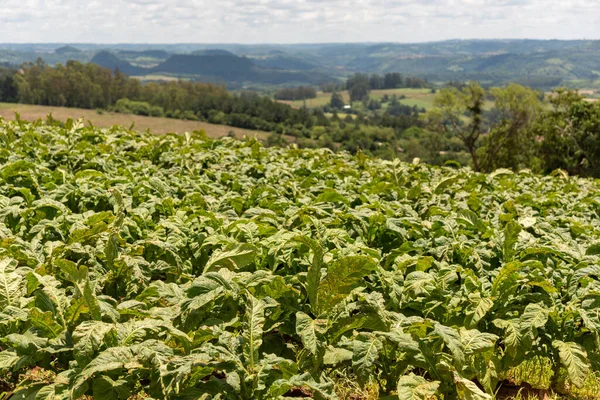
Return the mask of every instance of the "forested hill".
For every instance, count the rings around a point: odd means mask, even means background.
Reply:
[[[176,76],[192,77],[196,80],[234,84],[239,84],[246,82],[265,84],[280,84],[298,82],[307,82],[311,84],[317,84],[334,79],[326,73],[308,72],[307,64],[303,63],[300,68],[304,71],[286,70],[282,68],[270,68],[283,65],[271,64],[256,65],[250,58],[240,57],[225,51],[213,50],[215,51],[204,51],[194,54],[176,54],[152,67],[146,67],[136,66],[112,53],[105,51],[100,52],[93,57],[91,62],[103,67],[113,70],[117,68],[122,72],[132,76],[141,76],[151,74],[166,74]],[[287,66],[292,67],[289,62]]]
[[[179,75],[189,74],[190,65],[199,64],[195,58],[185,58],[185,62],[176,66],[168,62],[169,57],[190,56],[231,56],[228,61],[238,65],[232,67],[237,71],[249,60],[254,66],[251,71],[243,71],[257,83],[284,84],[312,84],[327,77],[344,78],[356,72],[381,73],[400,71],[404,74],[441,82],[475,80],[491,86],[515,82],[543,89],[548,89],[562,85],[581,88],[600,87],[600,41],[484,40],[456,40],[430,43],[376,43],[269,45],[201,44],[146,45],[130,44],[111,45],[95,44],[0,44],[0,63],[5,62],[16,65],[42,58],[51,66],[71,59],[89,63],[100,51],[108,51],[120,61],[128,63],[135,68],[146,68],[138,73],[161,73],[159,66],[166,61],[170,74]],[[193,72],[194,77],[203,78],[201,68]],[[220,59],[201,59],[203,64],[214,60],[219,65]],[[229,83],[228,78],[222,76],[220,80]],[[99,63],[109,68],[109,63]]]

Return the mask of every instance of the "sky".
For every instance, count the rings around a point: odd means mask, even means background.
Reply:
[[[0,42],[10,43],[292,43],[355,42],[422,42],[452,39],[526,38],[537,39],[600,39],[600,0],[91,0],[0,0]]]

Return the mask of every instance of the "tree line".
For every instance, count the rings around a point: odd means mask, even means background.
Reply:
[[[185,81],[153,82],[145,83],[125,75],[118,70],[112,71],[94,64],[88,64],[72,61],[52,67],[39,60],[37,62],[24,64],[20,70],[7,75],[12,78],[11,89],[16,98],[0,98],[0,101],[15,101],[25,104],[32,104],[97,109],[101,112],[108,111],[194,120],[198,120],[235,127],[273,132],[272,142],[281,141],[283,135],[295,136],[300,146],[325,146],[334,149],[340,148],[355,151],[359,148],[383,157],[392,157],[397,147],[396,142],[407,127],[422,126],[418,113],[412,110],[394,115],[386,113],[374,115],[361,115],[341,119],[336,116],[328,118],[322,109],[297,109],[251,91],[231,93],[221,86],[205,83]],[[324,134],[315,135],[313,131],[315,127],[324,128]]]
[[[276,100],[293,101],[300,100],[313,99],[317,97],[317,92],[315,88],[310,86],[300,86],[293,88],[284,88],[280,89],[275,92],[274,97]]]
[[[471,82],[461,88],[451,87],[441,90],[436,96],[433,109],[424,116],[427,128],[440,135],[446,135],[460,141],[464,150],[468,153],[472,167],[477,171],[490,172],[499,168],[509,168],[514,170],[529,169],[541,173],[549,173],[560,169],[572,174],[600,177],[600,102],[587,101],[575,91],[563,89],[556,90],[546,100],[543,93],[515,84],[500,88],[485,89],[477,83]]]
[[[111,71],[93,64],[84,64],[74,61],[51,67],[40,61],[23,65],[19,70],[0,69],[0,101],[109,110],[138,114],[202,120],[213,123],[272,132],[269,144],[283,144],[283,135],[296,136],[299,146],[326,147],[354,152],[360,151],[386,158],[399,158],[409,161],[416,157],[433,164],[458,163],[472,166],[476,171],[488,172],[497,168],[528,169],[546,174],[559,168],[573,174],[600,177],[600,102],[586,101],[574,91],[559,90],[546,98],[543,93],[515,84],[504,87],[486,89],[476,83],[454,84],[438,91],[432,109],[427,112],[403,105],[397,99],[388,103],[385,109],[368,110],[340,117],[335,109],[328,109],[333,115],[327,116],[324,108],[296,109],[254,92],[229,93],[224,87],[204,83],[183,81],[144,84],[119,72]],[[353,76],[352,82],[363,86],[366,81],[364,76]]]
[[[358,82],[365,82],[370,90],[394,89],[403,88],[426,88],[430,87],[429,82],[425,79],[417,77],[405,76],[401,73],[397,72],[391,72],[383,75],[379,74],[371,74],[357,73],[349,77],[343,82],[325,82],[320,85],[320,89],[325,93],[332,93],[338,91],[349,90],[352,86]]]

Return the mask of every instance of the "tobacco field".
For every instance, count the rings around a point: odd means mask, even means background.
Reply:
[[[317,150],[263,148],[257,140],[205,139],[201,133],[158,136],[119,128],[101,129],[70,121],[65,125],[0,121],[0,398],[41,400],[60,399],[273,399],[303,397],[319,399],[358,399],[365,398],[490,400],[505,386],[529,386],[579,398],[597,398],[600,373],[600,183],[557,172],[551,176],[501,170],[485,176],[467,169],[439,168]]]

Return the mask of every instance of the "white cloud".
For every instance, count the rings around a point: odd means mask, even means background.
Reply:
[[[104,42],[172,43],[179,42],[211,43],[225,42],[248,43],[397,41],[402,42],[416,42],[457,38],[600,38],[600,0],[341,0],[102,0],[2,0],[0,7],[0,42]]]

